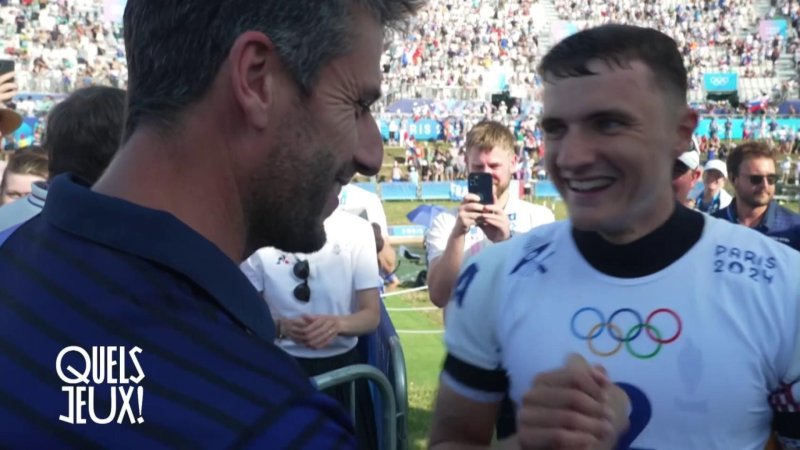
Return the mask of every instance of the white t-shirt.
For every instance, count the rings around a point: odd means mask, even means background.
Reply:
[[[540,225],[553,222],[555,220],[553,212],[549,209],[543,206],[530,203],[511,196],[503,211],[509,216],[511,233],[524,233]],[[429,264],[444,253],[449,238],[457,221],[458,207],[438,214],[433,220],[426,236],[427,257]],[[491,243],[479,227],[473,226],[465,236],[465,256],[472,256]]]
[[[358,311],[356,291],[380,287],[374,234],[369,223],[361,218],[337,209],[324,223],[328,241],[321,250],[312,254],[289,253],[270,247],[260,249],[240,265],[241,269],[269,305],[273,318],[295,318],[304,314],[319,315],[350,315]],[[287,339],[278,342],[281,347],[293,356],[312,358],[328,357],[344,353],[356,346],[357,338],[349,336],[338,336],[329,347],[319,350],[314,350]],[[301,260],[308,260],[310,272],[308,279],[311,296],[307,303],[294,298],[293,291],[301,282],[293,273],[294,265]]]
[[[447,310],[445,339],[449,355],[479,374],[468,381],[446,364],[442,379],[449,387],[477,401],[499,401],[503,394],[498,379],[508,373],[510,397],[517,405],[537,374],[562,367],[568,354],[581,353],[591,364],[603,364],[612,379],[627,391],[632,400],[631,427],[620,448],[703,450],[715,449],[762,450],[769,436],[773,410],[795,412],[800,394],[800,254],[750,229],[704,215],[705,225],[701,239],[683,256],[658,273],[631,279],[614,278],[598,271],[585,261],[574,242],[569,221],[544,226],[487,249],[465,264]]]
[[[352,184],[349,184],[342,187],[339,197],[339,209],[359,216],[367,220],[372,223],[378,223],[384,237],[389,236],[386,216],[380,199],[377,195]]]

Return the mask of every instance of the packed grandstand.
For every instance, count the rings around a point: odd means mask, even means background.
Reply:
[[[799,106],[791,100],[798,98],[798,62],[800,58],[800,6],[789,1],[771,2],[765,0],[661,1],[608,0],[601,2],[583,2],[567,0],[432,0],[408,29],[394,33],[382,58],[384,96],[377,118],[388,141],[390,126],[399,139],[405,133],[420,141],[456,137],[482,118],[492,116],[533,135],[539,107],[541,81],[535,71],[539,58],[558,40],[578,30],[608,22],[644,24],[666,32],[678,42],[690,75],[689,102],[703,113],[737,114],[760,111],[793,116]],[[19,90],[15,107],[26,116],[42,118],[57,99],[77,88],[97,84],[126,88],[127,79],[120,21],[122,0],[3,1],[0,7],[0,42],[5,58],[15,60]],[[426,128],[419,120],[434,120],[440,127]]]

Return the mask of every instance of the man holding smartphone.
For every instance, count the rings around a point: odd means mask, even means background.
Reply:
[[[481,121],[468,132],[466,142],[469,192],[457,209],[441,213],[434,218],[426,237],[427,258],[429,267],[427,281],[430,299],[437,306],[444,308],[450,297],[463,261],[466,257],[474,255],[489,244],[507,240],[515,233],[525,232],[537,226],[555,221],[554,214],[548,208],[521,200],[508,189],[518,159],[514,150],[514,136],[507,127],[497,121]],[[510,402],[506,402],[497,424],[497,437],[502,439],[513,434],[515,417]]]
[[[465,257],[475,254],[491,242],[502,242],[513,234],[527,231],[539,225],[554,222],[554,215],[548,208],[521,200],[508,189],[516,166],[517,157],[514,151],[514,136],[503,124],[493,121],[482,121],[474,126],[467,134],[466,148],[467,166],[470,173],[470,184],[478,187],[477,193],[472,187],[458,208],[440,214],[434,218],[426,236],[426,245],[429,269],[427,279],[430,299],[437,306],[442,307],[446,305],[456,281],[458,272]],[[488,190],[481,177],[491,177],[491,192],[483,192],[483,197],[490,198],[481,202],[480,190]]]

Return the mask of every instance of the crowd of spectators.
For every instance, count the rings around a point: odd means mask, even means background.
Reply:
[[[382,61],[385,83],[389,91],[399,91],[406,94],[432,93],[464,100],[476,98],[487,89],[502,85],[533,95],[532,89],[538,84],[534,73],[537,59],[542,52],[540,39],[545,30],[539,2],[532,0],[433,0],[415,20],[410,30],[396,36],[385,53]]]
[[[16,80],[23,104],[17,107],[27,115],[42,115],[51,107],[59,94],[64,94],[89,85],[108,85],[124,89],[128,85],[121,28],[105,14],[103,0],[71,0],[65,1],[23,0],[6,2],[0,9],[0,59],[10,59],[15,61]],[[26,95],[26,93],[46,93],[51,95]]]
[[[485,97],[500,86],[519,97],[535,101],[539,99],[540,81],[534,72],[539,56],[545,51],[544,44],[555,37],[556,21],[563,21],[575,30],[610,22],[627,23],[648,26],[664,31],[676,40],[684,55],[689,74],[690,99],[704,99],[703,74],[710,72],[736,72],[742,81],[743,102],[763,96],[773,99],[797,94],[797,83],[778,74],[777,64],[782,54],[800,54],[800,41],[793,30],[798,26],[798,4],[793,1],[766,11],[759,11],[757,0],[611,0],[597,1],[553,0],[556,16],[548,18],[544,2],[529,0],[434,0],[416,20],[410,30],[395,37],[382,59],[386,91],[402,97],[413,97],[466,100]],[[780,35],[764,40],[760,32],[760,19],[786,17],[792,24],[786,39]]]

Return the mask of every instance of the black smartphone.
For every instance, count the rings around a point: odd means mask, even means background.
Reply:
[[[6,59],[0,59],[0,75],[3,75],[7,73],[12,72],[15,70],[15,62],[14,60]]]
[[[483,172],[477,172],[468,174],[468,192],[476,195],[480,197],[479,203],[487,205],[493,203],[493,182],[491,174]]]

